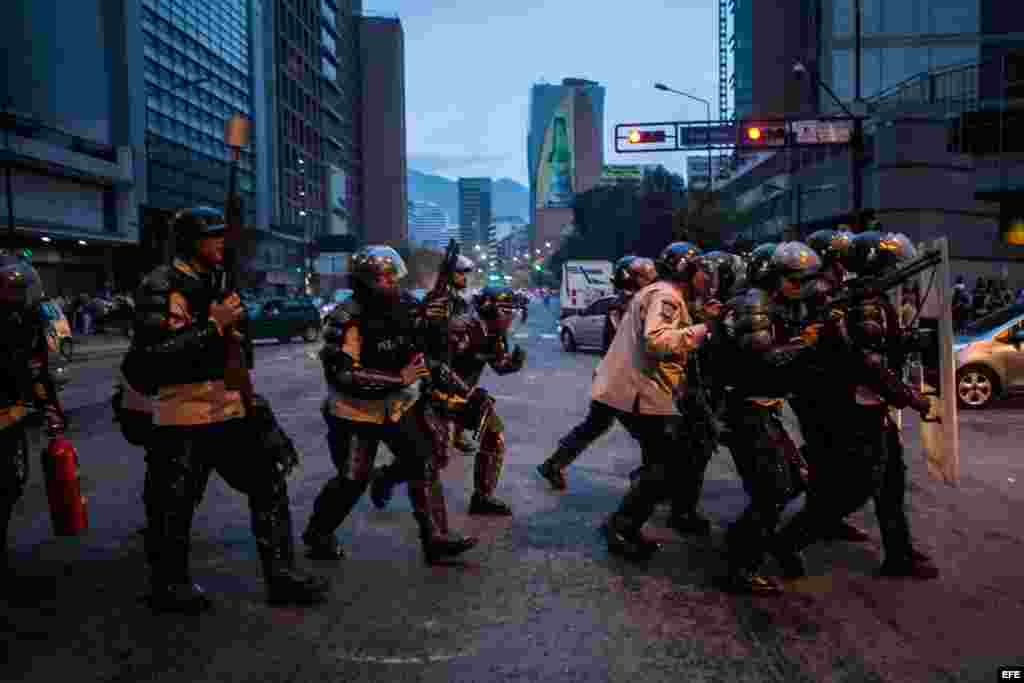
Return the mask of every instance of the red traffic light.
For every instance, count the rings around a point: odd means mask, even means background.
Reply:
[[[752,141],[756,141],[760,140],[762,136],[762,130],[758,127],[748,127],[747,130],[747,135],[748,139]]]
[[[744,125],[738,142],[739,146],[754,147],[779,147],[787,145],[788,133],[785,124],[775,124],[771,125],[759,124]]]
[[[664,131],[641,131],[633,129],[629,134],[628,139],[631,144],[650,143],[658,143],[665,142],[666,138],[666,135]]]

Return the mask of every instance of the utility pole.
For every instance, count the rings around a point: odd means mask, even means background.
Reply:
[[[7,203],[8,234],[13,244],[16,234],[13,204],[12,175],[13,157],[10,140],[10,132],[13,125],[14,115],[10,111],[12,103],[9,95],[4,104],[4,115],[5,147],[8,158],[5,167],[5,188]]]
[[[863,119],[858,115],[854,118],[851,145],[851,170],[853,226],[856,232],[863,230],[862,212],[863,208],[863,182],[862,165],[864,154],[864,136]],[[861,75],[862,43],[861,0],[854,0],[854,37],[855,41],[854,58],[855,65],[854,92],[854,101],[859,115],[862,96],[862,80]]]

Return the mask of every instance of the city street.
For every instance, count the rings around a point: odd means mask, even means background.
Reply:
[[[853,517],[873,535],[871,543],[819,545],[808,552],[809,578],[787,584],[788,594],[778,598],[735,597],[719,591],[725,525],[737,517],[747,501],[726,450],[712,460],[702,505],[717,527],[710,543],[680,538],[664,526],[666,510],[657,512],[649,531],[667,547],[644,568],[608,555],[598,526],[618,504],[639,458],[639,447],[618,427],[569,468],[569,491],[555,494],[534,471],[562,434],[585,415],[597,354],[562,352],[552,312],[534,303],[526,330],[516,339],[530,354],[524,372],[501,378],[488,371],[482,383],[498,397],[509,449],[499,493],[517,512],[512,519],[469,518],[465,513],[472,486],[472,459],[456,456],[444,474],[453,527],[481,536],[481,544],[452,566],[424,567],[410,507],[402,489],[383,513],[363,500],[338,534],[350,556],[337,567],[300,560],[301,565],[334,579],[331,601],[308,610],[267,607],[245,500],[214,476],[196,517],[192,559],[194,578],[217,600],[216,612],[202,617],[153,616],[139,600],[148,582],[141,545],[143,453],[125,442],[112,420],[110,397],[119,358],[108,356],[74,362],[72,383],[64,392],[89,500],[90,531],[80,539],[53,538],[38,457],[41,442],[35,443],[30,486],[12,521],[13,561],[18,571],[42,577],[42,603],[5,606],[0,614],[0,650],[5,680],[43,683],[74,674],[76,681],[426,681],[430,683],[504,681],[872,681],[897,683],[996,680],[996,667],[1024,663],[1021,625],[1024,621],[1024,490],[1024,405],[1009,403],[985,412],[961,414],[962,483],[958,489],[928,479],[918,445],[916,418],[905,412],[905,437],[911,469],[912,529],[921,548],[934,555],[943,577],[927,583],[874,578],[881,555],[873,511]],[[323,438],[326,430],[318,409],[325,390],[315,344],[260,344],[254,379],[305,458],[289,482],[296,537],[304,527],[319,489],[334,473]]]

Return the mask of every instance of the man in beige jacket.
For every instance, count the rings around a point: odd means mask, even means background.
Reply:
[[[606,529],[610,552],[634,559],[647,559],[659,546],[642,536],[641,529],[653,512],[656,504],[672,494],[671,484],[688,473],[688,458],[681,451],[678,436],[683,426],[676,399],[685,391],[687,357],[707,339],[722,305],[717,302],[705,302],[704,309],[711,318],[708,322],[694,325],[685,301],[705,294],[707,286],[706,274],[693,263],[701,250],[686,241],[667,246],[657,261],[660,280],[636,293],[627,310],[611,347],[598,368],[592,390],[592,400],[613,410],[618,420],[641,446],[643,465],[618,509],[607,522]]]

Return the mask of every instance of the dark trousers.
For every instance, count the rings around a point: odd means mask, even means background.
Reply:
[[[368,487],[380,444],[385,444],[396,458],[394,475],[397,480],[409,482],[410,499],[417,514],[427,514],[422,491],[425,486],[436,487],[438,475],[433,455],[440,439],[447,440],[447,435],[436,432],[442,423],[434,425],[429,421],[422,401],[403,414],[398,421],[379,424],[345,420],[324,412],[328,428],[327,440],[331,458],[339,474],[326,483],[314,503],[314,511],[307,532],[316,535],[332,534],[344,521]]]
[[[842,414],[842,418],[828,439],[829,466],[815,469],[805,506],[778,535],[779,546],[787,551],[798,551],[822,539],[828,530],[843,518],[862,507],[873,498],[886,556],[895,560],[907,559],[911,551],[911,541],[906,506],[906,466],[904,462],[901,435],[884,407],[850,405]]]
[[[749,401],[738,399],[731,403],[726,415],[730,428],[729,446],[750,501],[740,518],[730,527],[728,534],[728,555],[731,568],[735,571],[756,571],[760,566],[769,547],[779,520],[781,510],[798,485],[791,467],[791,456],[796,447],[781,423],[778,408],[762,406]]]
[[[616,420],[617,411],[611,407],[597,401],[591,401],[587,416],[559,441],[559,448],[556,454],[548,461],[558,469],[563,469],[569,465],[583,453],[591,444],[604,435],[612,428]]]
[[[0,573],[7,569],[9,534],[9,526],[15,504],[23,495],[29,472],[28,449],[27,435],[22,422],[0,430],[0,530],[2,545],[0,545]]]
[[[641,447],[643,464],[613,519],[621,530],[633,533],[638,532],[651,516],[658,503],[677,494],[675,486],[682,478],[690,474],[693,465],[681,449],[680,433],[683,419],[677,415],[643,415],[615,411],[616,417]]]
[[[189,557],[192,523],[195,511],[204,494],[210,476],[215,470],[231,487],[248,496],[252,527],[266,577],[294,564],[291,520],[286,480],[271,455],[253,445],[248,422],[242,418],[212,425],[194,426],[164,426],[155,428],[147,450],[144,501],[147,519],[146,550],[156,587],[191,582]]]

